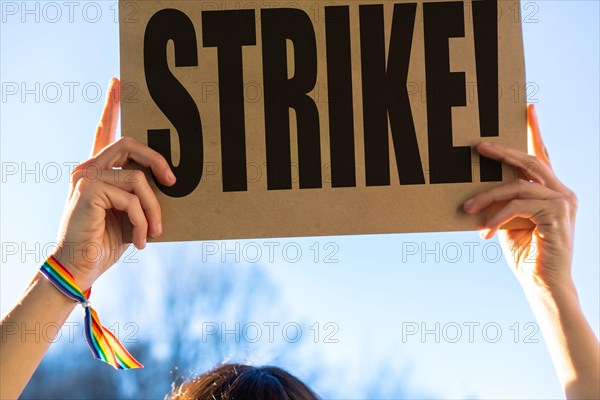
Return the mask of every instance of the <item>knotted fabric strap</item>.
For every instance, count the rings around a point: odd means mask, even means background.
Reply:
[[[40,273],[46,277],[59,290],[68,297],[72,299],[83,306],[85,310],[85,315],[84,328],[86,340],[95,358],[103,361],[117,369],[123,370],[144,367],[136,359],[132,357],[115,336],[101,324],[97,314],[88,301],[91,293],[91,288],[84,293],[82,292],[71,273],[51,255],[40,268]]]

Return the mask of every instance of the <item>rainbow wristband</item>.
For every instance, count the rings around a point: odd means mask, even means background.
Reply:
[[[103,361],[117,369],[123,370],[137,368],[143,368],[143,365],[133,358],[113,334],[101,324],[97,314],[90,304],[89,299],[91,292],[91,288],[84,293],[80,289],[71,273],[51,255],[40,268],[40,273],[46,277],[57,289],[67,296],[83,306],[85,310],[84,328],[86,340],[95,358]]]

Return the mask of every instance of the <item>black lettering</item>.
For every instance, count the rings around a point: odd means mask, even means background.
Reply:
[[[165,157],[177,178],[177,183],[170,187],[162,185],[153,177],[159,189],[170,197],[183,197],[194,191],[200,181],[203,171],[203,145],[200,115],[193,99],[186,90],[170,71],[167,62],[167,43],[172,39],[175,47],[175,67],[198,66],[196,35],[193,24],[183,12],[172,9],[162,9],[152,16],[145,30],[144,43],[144,66],[147,86],[152,99],[177,130],[180,146],[180,161],[177,167],[173,165],[171,156],[170,129],[156,129],[148,130],[148,145]]]
[[[363,100],[366,186],[390,185],[388,117],[395,152],[400,184],[425,184],[406,83],[412,44],[416,7],[416,3],[394,4],[392,27],[386,68],[383,5],[363,5],[359,7]]]
[[[356,187],[353,107],[352,88],[352,73],[349,10],[349,6],[330,6],[325,8],[326,43],[327,65],[327,77],[328,93],[331,169],[332,187]]]
[[[255,22],[254,10],[236,10],[234,11],[206,11],[202,13],[202,26],[203,46],[208,47],[218,47],[219,98],[221,139],[221,148],[223,179],[223,192],[247,191],[244,101],[242,45],[256,45]]]
[[[289,8],[281,9],[261,9],[263,57],[264,101],[268,189],[291,189],[290,129],[289,116],[289,108],[293,108],[296,112],[300,188],[318,188],[322,187],[319,119],[318,110],[313,100],[307,94],[315,87],[317,75],[317,57],[315,36],[311,20],[303,10]],[[286,40],[291,40],[294,48],[294,75],[288,80],[287,63]]]
[[[427,106],[428,141],[429,157],[430,183],[443,183],[468,182],[472,181],[471,170],[471,149],[467,146],[453,147],[451,108],[457,106],[466,106],[466,88],[464,72],[450,72],[449,59],[449,38],[458,37],[464,37],[464,6],[462,2],[446,2],[424,3],[424,30]]]
[[[480,131],[482,137],[490,137],[499,136],[498,81],[498,11],[497,0],[482,0],[472,2],[475,42],[476,68],[478,87],[478,99],[480,119]],[[485,182],[502,180],[502,170],[501,163],[480,155],[480,181]]]

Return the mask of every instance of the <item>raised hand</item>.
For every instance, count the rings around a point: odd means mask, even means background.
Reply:
[[[157,236],[162,233],[160,206],[142,171],[122,169],[131,160],[150,168],[161,183],[169,186],[175,183],[175,178],[166,161],[159,153],[129,137],[125,137],[115,140],[119,109],[119,81],[114,77],[110,84],[101,120],[97,128],[90,159],[77,166],[72,173],[70,190],[60,229],[57,249],[54,255],[74,276],[83,291],[89,288],[95,280],[119,259],[129,244],[123,242],[122,227],[122,218],[129,218],[133,227],[133,243],[139,249],[145,248],[147,235]]]
[[[482,228],[481,236],[488,240],[498,231],[500,242],[507,261],[522,284],[527,286],[532,284],[544,287],[552,287],[556,285],[572,285],[571,276],[571,264],[573,249],[574,226],[577,207],[577,200],[573,192],[560,182],[553,170],[545,147],[542,140],[534,105],[529,105],[528,110],[528,130],[530,146],[529,154],[498,144],[483,142],[478,144],[477,149],[480,154],[520,169],[523,179],[487,190],[476,195],[464,204],[464,210],[468,213],[477,213],[494,202],[505,201],[506,205],[490,217]],[[516,217],[529,218],[536,226],[531,229],[519,229],[499,230],[499,228]]]

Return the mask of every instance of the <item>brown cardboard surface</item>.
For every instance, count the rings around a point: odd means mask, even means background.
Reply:
[[[153,100],[147,87],[144,63],[144,38],[149,19],[158,11],[169,8],[181,11],[193,22],[197,42],[198,66],[175,67],[175,49],[172,40],[166,47],[169,69],[194,100],[201,116],[202,123],[204,168],[202,179],[194,191],[183,197],[170,197],[159,190],[148,175],[161,206],[163,219],[163,236],[150,241],[208,240],[224,239],[467,230],[477,229],[484,216],[470,216],[462,212],[462,203],[477,192],[495,186],[501,182],[480,182],[478,154],[471,150],[472,182],[448,183],[429,183],[427,100],[434,95],[425,90],[426,73],[423,4],[441,1],[295,1],[291,3],[223,1],[140,1],[120,1],[121,78],[122,84],[122,133],[148,144],[148,129],[170,129],[173,164],[179,163],[180,151],[177,130]],[[316,85],[309,95],[315,102],[319,115],[322,188],[300,188],[298,169],[298,152],[295,111],[290,109],[290,133],[292,189],[268,190],[267,183],[262,45],[260,9],[276,7],[299,8],[310,17],[316,37],[317,73]],[[383,186],[366,186],[359,6],[383,4],[384,15],[385,49],[389,48],[394,4],[416,3],[416,14],[407,80],[407,90],[426,184],[401,185],[391,135],[389,146],[390,184]],[[256,44],[243,46],[244,111],[247,176],[247,191],[224,192],[222,180],[218,62],[218,48],[203,46],[202,12],[226,10],[248,9],[256,11]],[[332,187],[330,162],[326,36],[324,17],[325,6],[348,5],[352,64],[352,96],[356,187]],[[525,77],[521,25],[510,10],[519,9],[517,1],[498,1],[498,34],[499,136],[486,139],[526,151],[526,105],[524,95]],[[471,0],[464,3],[464,37],[449,38],[450,72],[465,72],[466,107],[452,107],[452,142],[454,146],[472,146],[481,140],[472,8]],[[288,78],[294,74],[293,44],[287,40]],[[504,183],[517,180],[516,171],[503,165],[502,174]],[[531,226],[523,220],[511,223],[513,227]]]

